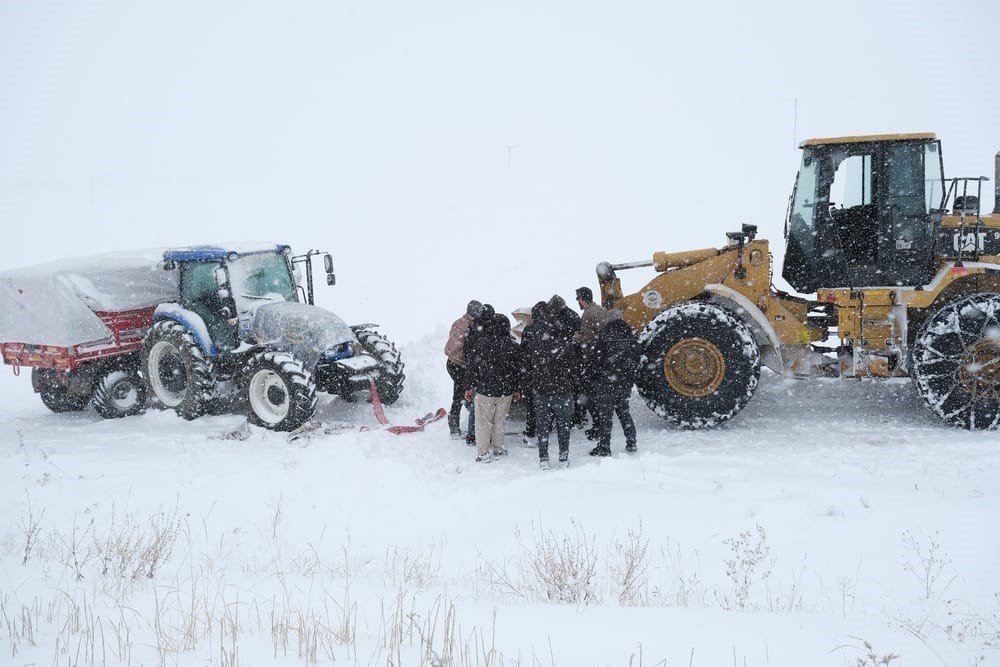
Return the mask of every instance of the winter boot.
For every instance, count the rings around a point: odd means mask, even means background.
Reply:
[[[494,459],[502,457],[508,455],[508,451],[503,448],[494,448],[492,451],[492,456]]]
[[[637,452],[637,448],[636,443],[632,442],[626,444],[625,451],[628,453],[635,453]]]
[[[475,460],[475,462],[480,463],[490,463],[493,459],[489,453],[485,453],[487,454],[478,455]]]
[[[550,470],[550,466],[549,461],[546,457],[546,459],[540,459],[539,462],[539,466],[542,471],[546,471]]]
[[[473,431],[466,432],[465,441],[468,446],[475,446],[476,442],[475,441],[475,436]]]
[[[560,455],[559,462],[559,467],[563,469],[567,469],[569,466],[568,456],[564,457]]]
[[[606,457],[611,456],[610,448],[607,448],[599,445],[589,452],[589,456],[595,456]]]

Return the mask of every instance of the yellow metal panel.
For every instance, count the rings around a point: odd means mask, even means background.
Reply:
[[[866,135],[808,139],[800,143],[799,147],[816,146],[836,144],[855,143],[880,142],[915,140],[923,140],[936,139],[935,133],[905,133],[903,134],[886,134]]]

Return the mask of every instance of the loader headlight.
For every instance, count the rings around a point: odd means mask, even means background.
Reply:
[[[610,263],[606,262],[600,262],[595,269],[599,280],[603,282],[612,279],[614,275],[614,271]]]

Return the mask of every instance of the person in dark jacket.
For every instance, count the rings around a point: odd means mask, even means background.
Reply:
[[[598,440],[600,428],[597,401],[597,394],[599,383],[597,379],[598,372],[595,365],[593,352],[597,335],[606,323],[608,318],[607,311],[593,300],[593,292],[589,287],[583,286],[576,290],[577,302],[581,310],[581,328],[574,336],[574,340],[580,347],[581,367],[578,403],[582,405],[584,413],[591,413],[592,427],[585,432],[590,440]]]
[[[554,294],[548,302],[548,313],[551,321],[557,322],[570,331],[571,338],[580,331],[582,322],[580,315],[567,306],[565,301],[560,295]],[[582,427],[585,416],[584,398],[581,392],[584,369],[582,365],[574,374],[576,381],[574,388],[574,408],[572,424],[578,427]],[[578,357],[580,350],[578,344],[577,351]]]
[[[469,327],[463,340],[462,349],[463,357],[467,360],[469,352],[475,345],[476,339],[488,330],[495,317],[495,308],[489,304],[482,304]],[[476,443],[475,415],[474,404],[472,398],[467,398],[466,402],[469,415],[467,423],[466,442],[470,447]],[[466,377],[465,395],[467,395],[470,385],[468,377]]]
[[[522,357],[526,358],[534,340],[541,333],[544,328],[547,317],[548,306],[546,302],[540,300],[531,308],[531,322],[523,330],[521,340]],[[530,383],[530,378],[526,373],[522,373],[522,391],[526,404],[526,424],[524,434],[526,444],[536,437],[536,413],[533,398],[533,393]],[[523,365],[527,368],[527,361]]]
[[[478,454],[476,462],[489,462],[494,458],[508,454],[503,445],[506,421],[512,399],[519,398],[520,363],[521,359],[520,351],[510,336],[510,321],[505,315],[494,315],[491,322],[485,323],[483,329],[465,349],[469,373],[470,388],[466,395],[467,399],[474,399],[476,416],[475,423]]]
[[[632,453],[636,451],[636,428],[629,410],[629,401],[639,365],[640,351],[638,340],[633,330],[623,319],[619,310],[612,310],[606,325],[600,330],[595,339],[593,365],[598,414],[598,444],[589,454],[596,456],[609,456],[613,415],[617,414],[625,435],[626,451]]]
[[[580,331],[581,325],[581,316],[567,306],[565,301],[560,295],[556,294],[549,299],[547,311],[549,318],[554,322],[558,322],[564,327],[569,329],[573,335]]]
[[[575,381],[579,365],[579,358],[576,345],[572,341],[573,329],[564,322],[553,318],[550,314],[540,319],[524,353],[523,362],[524,383],[532,388],[536,415],[536,429],[540,467],[544,470],[549,469],[548,444],[550,433],[555,426],[559,444],[559,461],[562,466],[568,465],[569,447],[573,413]]]

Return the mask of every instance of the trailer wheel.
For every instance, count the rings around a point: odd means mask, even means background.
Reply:
[[[689,302],[671,307],[662,312],[643,329],[639,340],[643,351],[637,381],[638,390],[652,410],[665,419],[686,428],[704,428],[718,425],[735,416],[750,400],[758,383],[760,371],[760,351],[752,332],[739,318],[723,308],[709,303]]]
[[[100,416],[107,419],[118,418],[139,414],[145,409],[146,403],[147,391],[142,379],[136,371],[132,369],[112,368],[97,378],[94,389],[93,402],[94,407]]]
[[[943,306],[929,317],[917,335],[912,354],[912,374],[917,390],[935,413],[950,424],[969,430],[995,429],[1000,423],[1000,295],[992,293],[978,293],[959,299]]]
[[[386,337],[373,330],[367,329],[360,329],[355,332],[363,348],[379,362],[379,377],[374,381],[382,403],[391,404],[397,401],[403,389],[405,378],[403,361],[395,345]]]
[[[90,394],[84,394],[71,391],[68,382],[60,381],[56,370],[32,368],[32,383],[39,395],[44,405],[53,412],[58,413],[81,411],[86,408],[91,398]]]
[[[279,352],[266,352],[255,355],[249,362],[243,374],[242,392],[247,404],[249,421],[258,426],[277,431],[291,431],[300,426],[313,416],[317,401],[315,384],[310,374],[305,371],[301,363],[288,354]]]
[[[211,363],[205,356],[200,346],[193,336],[183,325],[171,320],[161,320],[154,324],[143,341],[141,370],[148,392],[165,406],[174,410],[185,419],[194,419],[204,414],[214,393],[214,386]]]

